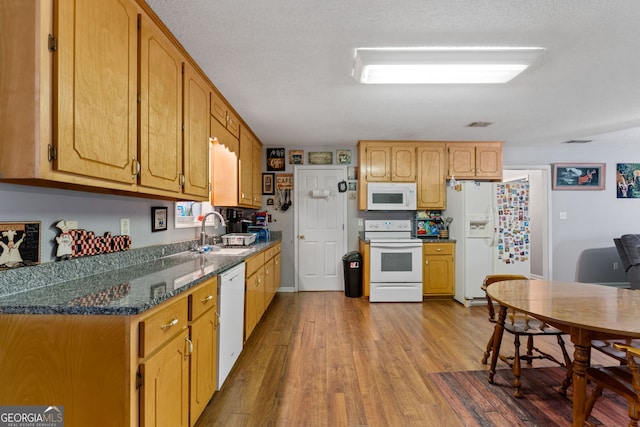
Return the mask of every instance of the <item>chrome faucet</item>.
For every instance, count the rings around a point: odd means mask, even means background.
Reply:
[[[200,247],[204,247],[206,243],[206,231],[205,233],[206,219],[211,215],[215,215],[220,219],[221,225],[222,227],[226,226],[224,219],[220,213],[214,210],[203,216],[202,220],[200,238]]]

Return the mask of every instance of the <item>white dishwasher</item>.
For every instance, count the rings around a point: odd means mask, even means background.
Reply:
[[[244,324],[245,275],[245,264],[243,263],[219,275],[218,288],[219,321],[218,336],[218,361],[217,390],[219,390],[233,367],[243,348]]]

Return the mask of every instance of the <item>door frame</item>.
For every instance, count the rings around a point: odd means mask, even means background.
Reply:
[[[551,172],[551,165],[505,165],[502,170],[518,171],[520,170],[525,171],[529,170],[534,171],[539,171],[543,172],[543,176],[542,180],[545,181],[540,183],[540,188],[543,188],[546,193],[540,198],[546,201],[546,213],[545,217],[547,222],[544,226],[546,227],[546,233],[543,229],[543,240],[542,244],[543,254],[543,277],[535,276],[535,278],[546,280],[551,280],[553,276],[552,219],[552,211]]]
[[[294,199],[294,233],[293,237],[294,255],[294,292],[299,292],[299,241],[298,237],[299,233],[299,210],[300,202]],[[299,172],[302,170],[338,170],[343,171],[345,181],[347,177],[347,166],[329,165],[294,165],[294,197],[296,193],[296,186],[299,182]],[[343,216],[344,231],[343,229],[343,246],[346,251],[348,248],[348,238],[347,240],[348,230],[347,200],[344,201],[342,214]]]

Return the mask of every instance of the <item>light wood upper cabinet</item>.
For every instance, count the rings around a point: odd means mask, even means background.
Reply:
[[[254,172],[253,165],[253,139],[251,134],[248,129],[241,126],[240,141],[239,188],[239,200],[241,205],[252,206],[253,202],[253,176]]]
[[[231,134],[238,138],[240,137],[240,120],[231,109],[218,92],[214,91],[213,90],[211,98],[211,112],[212,116],[227,128]]]
[[[427,210],[446,209],[446,193],[445,189],[446,175],[446,154],[445,143],[434,143],[425,144],[419,145],[417,149],[417,208]]]
[[[369,182],[415,182],[416,176],[415,145],[400,142],[390,141],[381,142],[377,141],[361,141],[359,144],[365,159],[364,166],[365,179]]]
[[[209,100],[211,91],[209,86],[202,77],[189,63],[185,63],[184,70],[184,138],[183,150],[184,154],[184,176],[183,193],[201,198],[208,198],[210,181],[209,176],[210,162],[209,158],[210,146],[210,121]]]
[[[210,203],[215,206],[237,206],[240,204],[239,197],[240,192],[239,187],[239,166],[240,150],[239,141],[218,121],[211,117],[212,156],[211,166],[212,188]]]
[[[53,167],[57,170],[129,184],[136,184],[135,170],[137,158],[137,105],[136,101],[137,75],[137,34],[138,8],[128,0],[106,0],[101,2],[63,1],[57,3],[57,49],[54,56],[54,73],[57,83],[54,87],[55,119],[53,140],[57,151]]]
[[[403,144],[401,145],[391,145],[391,181],[396,182],[416,182],[416,146],[412,144]]]
[[[0,20],[3,36],[0,52],[3,63],[10,64],[0,80],[0,92],[5,102],[0,103],[0,116],[4,120],[0,130],[0,179],[6,182],[131,195],[155,196],[176,200],[206,200],[209,196],[209,128],[212,115],[224,111],[223,127],[238,140],[241,120],[178,42],[143,0],[106,0],[101,2],[73,1],[42,2],[10,0],[2,2]]]
[[[449,164],[448,177],[455,176],[456,179],[473,179],[477,178],[493,180],[502,180],[502,142],[449,142],[447,145]]]
[[[240,205],[259,209],[262,205],[262,143],[252,134],[250,130],[242,126],[240,132],[240,174],[239,193]]]
[[[144,186],[181,192],[182,158],[182,70],[184,58],[163,32],[143,13],[140,28],[140,138],[140,162],[141,166],[139,182]]]
[[[253,195],[251,204],[253,208],[260,209],[262,205],[262,144],[254,135],[252,138],[252,189]]]

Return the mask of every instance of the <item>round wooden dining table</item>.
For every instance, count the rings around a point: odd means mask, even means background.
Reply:
[[[640,291],[601,285],[572,282],[537,280],[515,280],[492,283],[487,290],[489,296],[500,305],[491,366],[495,366],[498,356],[498,346],[502,338],[507,309],[511,308],[537,318],[569,334],[574,345],[573,374],[573,426],[585,426],[584,411],[586,396],[586,369],[589,365],[591,341],[595,339],[640,338]]]

